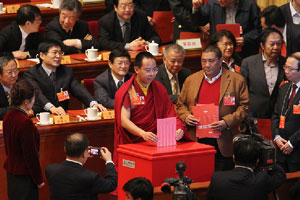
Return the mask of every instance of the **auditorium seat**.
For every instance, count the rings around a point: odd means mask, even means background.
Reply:
[[[156,31],[160,37],[162,41],[162,45],[163,44],[171,43],[173,40],[173,23],[171,23],[171,21],[173,17],[173,15],[171,11],[154,11],[153,14],[153,20],[155,24],[155,26],[154,26]]]
[[[45,27],[39,27],[39,32],[42,37],[44,37],[44,35]]]
[[[89,92],[93,97],[94,95],[94,79],[92,78],[90,79],[83,79],[81,82],[81,83]]]
[[[97,39],[98,39],[98,21],[96,20],[94,21],[88,21],[89,29],[92,35]]]

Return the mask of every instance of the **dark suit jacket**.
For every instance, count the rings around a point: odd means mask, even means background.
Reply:
[[[74,26],[72,31],[70,35],[63,29],[59,23],[59,17],[57,16],[45,26],[45,39],[50,39],[59,41],[62,44],[65,54],[69,54],[80,53],[87,49],[92,47],[93,46],[97,48],[97,41],[93,36],[93,40],[84,40],[84,38],[87,34],[91,34],[89,30],[88,24],[85,21],[81,20],[77,20],[77,21]],[[63,44],[63,41],[67,39],[80,39],[82,44],[82,48],[81,50],[74,47],[67,46]]]
[[[272,134],[274,139],[276,135],[279,135],[286,140],[290,140],[290,141],[294,148],[292,152],[289,156],[284,155],[281,150],[277,147],[277,153],[276,155],[277,161],[284,162],[297,163],[300,165],[300,127],[300,114],[293,114],[293,105],[298,105],[300,98],[300,91],[299,88],[292,103],[290,107],[288,108],[289,95],[291,90],[291,83],[286,83],[280,87],[279,92],[274,111],[272,117]],[[279,128],[280,116],[285,114],[285,128]]]
[[[264,171],[252,172],[248,169],[238,167],[232,170],[226,171],[222,171],[214,172],[211,179],[207,194],[207,200],[264,200],[268,199],[268,193],[272,192],[277,188],[285,181],[286,177],[283,169],[279,166],[275,165],[272,171],[268,172]]]
[[[35,113],[43,111],[44,106],[48,103],[52,103],[56,107],[60,106],[67,110],[68,108],[69,100],[62,101],[58,101],[56,94],[61,91],[61,87],[64,91],[66,90],[82,102],[87,106],[89,106],[90,102],[94,100],[90,93],[74,78],[72,68],[66,66],[60,65],[56,70],[56,88],[52,83],[49,77],[44,70],[41,65],[42,64],[37,64],[26,71],[23,76],[26,79],[33,82],[39,89],[39,94],[33,107]]]
[[[104,16],[99,20],[99,35],[98,39],[99,45],[102,49],[107,50],[112,50],[118,48],[124,48],[126,44],[123,39],[122,32],[119,21],[115,12],[116,11],[112,11]],[[140,37],[147,41],[154,41],[159,44],[162,42],[159,36],[155,31],[153,27],[151,27],[146,16],[139,11],[135,10],[133,15],[130,21],[131,26],[130,37],[130,42]]]
[[[261,30],[262,30],[260,19],[260,9],[254,1],[244,0],[239,0],[237,11],[235,19],[237,24],[238,23],[242,26],[243,30],[243,34],[241,35],[244,39],[244,45],[241,52],[243,58],[252,55],[257,54],[258,52],[259,43],[258,43]],[[210,35],[213,35],[216,31],[216,24],[225,24],[226,17],[225,8],[221,8],[217,0],[210,0],[193,14],[192,15],[192,19],[194,24],[203,26],[210,22]]]
[[[264,69],[264,64],[262,58],[262,53],[257,54],[244,59],[241,66],[240,73],[245,79],[247,83],[250,97],[250,103],[251,113],[252,117],[259,118],[271,118],[273,112],[277,97],[279,89],[280,84],[285,78],[283,67],[286,59],[280,55],[278,62],[279,67],[277,79],[275,86],[271,95],[269,93],[266,77]]]
[[[291,15],[290,6],[290,1],[289,3],[282,5],[280,8],[284,14],[284,15],[286,22],[287,28],[286,32],[286,36],[287,44],[286,43],[287,56],[288,56],[295,52],[299,52],[300,50],[300,25],[296,24],[293,24],[293,20]]]
[[[172,102],[175,104],[177,103],[178,95],[173,95],[172,92],[172,87],[166,70],[165,65],[166,64],[162,64],[158,66],[158,72],[155,79],[162,83],[163,86],[165,87]],[[188,76],[192,74],[192,73],[189,69],[185,68],[182,68],[178,73],[178,80],[180,89],[180,91],[182,87],[185,80]]]
[[[22,34],[19,27],[16,22],[13,22],[13,23],[7,26],[0,31],[0,51],[3,52],[10,52],[19,50],[20,47],[22,42]],[[30,55],[30,56],[35,58],[37,53],[38,53],[37,49],[39,44],[42,40],[42,38],[39,32],[35,32],[37,33],[32,33],[27,36],[25,44],[25,48],[24,52],[29,51]]]
[[[10,109],[9,103],[3,87],[1,83],[0,84],[0,120],[3,120],[4,116]]]
[[[110,68],[108,69],[96,77],[94,81],[95,97],[97,101],[107,108],[112,108],[113,110],[114,106],[115,94],[117,90],[117,88],[112,76]],[[125,82],[131,78],[132,74],[133,73],[129,72],[128,73],[125,77]]]
[[[135,8],[139,9],[139,10],[144,12],[147,16],[153,17],[153,11],[169,11],[170,9],[169,3],[168,0],[135,0]],[[105,0],[106,10],[108,12],[112,12],[110,11],[114,10],[113,0]]]
[[[192,23],[191,14],[192,16],[192,10],[193,4],[192,6],[192,1],[188,0],[169,0],[169,3],[173,14],[175,18],[174,27],[174,34],[173,38],[174,42],[178,39],[180,38],[180,32],[200,32],[199,26],[196,25]]]
[[[97,200],[97,194],[102,193],[107,193],[113,191],[117,186],[117,175],[115,167],[113,163],[108,163],[106,167],[106,173],[105,178],[101,178],[98,174],[92,171],[88,170],[84,168],[79,164],[72,162],[68,161],[64,161],[61,163],[52,164],[47,166],[45,171],[47,179],[49,184],[50,192],[50,199],[53,200]]]

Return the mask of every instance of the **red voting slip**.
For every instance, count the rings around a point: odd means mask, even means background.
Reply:
[[[227,30],[231,32],[235,37],[235,38],[239,38],[242,33],[242,26],[241,28],[240,24],[217,24],[216,29],[216,31],[223,30]],[[241,47],[242,46],[237,46],[236,49],[237,52],[240,52],[242,50]]]
[[[158,141],[157,145],[158,147],[171,146],[176,145],[176,117],[169,117],[171,118],[157,119],[157,133]]]
[[[153,14],[153,20],[155,23],[155,29],[156,31],[159,35],[163,43],[169,42],[173,40],[173,24],[171,21],[173,17],[172,11],[154,11]]]
[[[218,137],[222,134],[219,132],[215,132],[211,129],[209,125],[215,122],[219,121],[219,107],[213,104],[197,104],[197,106],[192,106],[192,111],[195,118],[199,120],[199,122],[196,126],[196,136],[199,138],[220,138]]]

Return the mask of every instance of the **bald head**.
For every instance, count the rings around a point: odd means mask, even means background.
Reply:
[[[81,156],[88,148],[89,142],[86,136],[80,133],[75,133],[68,136],[67,137],[65,141],[65,147],[66,155],[69,157],[77,158]]]

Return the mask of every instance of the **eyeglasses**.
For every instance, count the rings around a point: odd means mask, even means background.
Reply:
[[[9,76],[16,75],[19,73],[19,70],[17,69],[13,70],[4,72],[5,74]]]
[[[125,8],[132,9],[134,8],[134,3],[130,3],[126,4],[120,4],[119,7],[123,10],[127,9]]]
[[[50,51],[52,52],[47,52],[53,55],[57,55],[61,56],[65,54],[64,53],[63,51]]]
[[[151,69],[147,68],[148,69],[144,69],[145,73],[150,74],[151,72],[155,74],[158,72],[158,68]]]
[[[283,69],[287,71],[297,70],[298,72],[298,69],[289,67],[290,66],[284,65]]]

